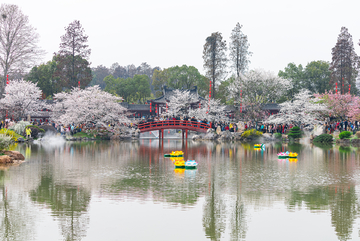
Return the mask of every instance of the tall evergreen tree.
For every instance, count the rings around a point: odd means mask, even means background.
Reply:
[[[88,61],[88,58],[91,52],[88,45],[86,44],[88,40],[88,36],[85,35],[84,30],[82,26],[78,20],[76,20],[71,23],[65,28],[66,32],[65,35],[61,36],[60,50],[57,56],[58,65],[57,74],[63,82],[63,87],[69,88],[74,87],[78,85],[79,80],[82,88],[86,87],[92,79],[90,64]]]
[[[338,83],[338,91],[342,94],[348,91],[349,84],[352,86],[351,93],[356,93],[357,91],[355,84],[358,71],[358,57],[355,52],[351,34],[349,34],[347,27],[342,27],[336,44],[334,48],[332,48],[332,61],[330,65],[331,77],[330,84],[334,87],[335,83]]]
[[[211,36],[207,37],[204,46],[203,54],[204,64],[204,68],[206,71],[206,77],[212,81],[212,97],[214,98],[216,93],[215,92],[216,87],[223,78],[226,73],[227,60],[225,51],[227,50],[226,41],[222,39],[221,33],[216,32],[211,34]]]
[[[236,77],[238,77],[246,71],[250,62],[249,57],[252,56],[252,52],[248,50],[250,45],[248,42],[247,34],[246,36],[241,30],[242,26],[238,22],[233,30],[230,37],[231,41],[229,45],[230,51],[230,58],[232,67],[235,71]]]

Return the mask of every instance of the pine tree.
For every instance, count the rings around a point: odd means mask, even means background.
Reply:
[[[336,82],[338,85],[338,90],[341,95],[347,92],[350,84],[351,86],[351,93],[356,94],[357,92],[356,85],[356,81],[358,65],[358,57],[355,52],[352,37],[349,33],[347,27],[342,27],[336,44],[334,48],[332,48],[332,61],[330,65],[330,70],[332,71],[330,83],[334,87]]]
[[[90,66],[90,63],[88,62],[88,58],[91,52],[87,45],[88,37],[84,34],[84,30],[82,26],[78,20],[76,20],[71,23],[65,28],[66,32],[65,35],[61,36],[60,50],[58,55],[54,56],[58,64],[57,69],[56,75],[63,81],[62,86],[67,88],[76,87],[79,80],[82,87],[86,86],[91,82],[92,78]]]
[[[232,64],[233,69],[235,70],[236,76],[237,77],[238,77],[246,71],[250,62],[249,58],[252,54],[253,53],[248,50],[250,45],[248,42],[247,34],[246,36],[241,30],[242,26],[238,22],[235,27],[232,31],[230,38],[231,40],[229,48],[230,48],[230,57]]]
[[[206,72],[206,76],[212,83],[212,97],[215,98],[215,88],[223,78],[226,73],[226,68],[227,60],[225,51],[227,50],[226,41],[222,39],[221,33],[216,32],[211,34],[211,36],[207,37],[203,52],[204,65],[203,65]]]

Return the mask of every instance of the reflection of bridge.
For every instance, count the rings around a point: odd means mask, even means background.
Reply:
[[[139,124],[138,127],[139,128],[141,133],[158,130],[159,132],[159,138],[163,138],[164,137],[164,133],[163,131],[167,129],[181,129],[182,131],[182,138],[184,138],[184,133],[186,133],[186,139],[188,136],[188,130],[200,132],[204,132],[204,133],[210,128],[211,128],[210,124],[201,123],[196,121],[174,120],[167,120],[163,121],[158,121]]]

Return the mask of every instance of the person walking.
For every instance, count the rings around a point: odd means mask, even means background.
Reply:
[[[26,136],[27,140],[29,138],[31,138],[31,130],[28,126],[26,129]]]

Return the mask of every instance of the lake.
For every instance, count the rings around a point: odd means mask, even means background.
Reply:
[[[253,150],[253,144],[235,143],[198,142],[166,139],[162,142],[156,139],[141,139],[137,141],[121,142],[106,141],[29,144],[19,144],[13,148],[24,154],[27,161],[18,166],[0,168],[0,240],[102,240],[106,241],[119,240],[173,240],[287,240],[359,240],[360,224],[359,214],[360,210],[359,192],[360,174],[360,149],[355,147],[324,146],[320,147],[309,144],[291,144],[273,143],[267,144],[264,151]],[[171,160],[163,155],[176,150],[184,150],[186,159],[195,159],[199,164],[196,170],[175,169]],[[300,153],[297,159],[277,159],[277,153],[281,151],[291,151]]]

